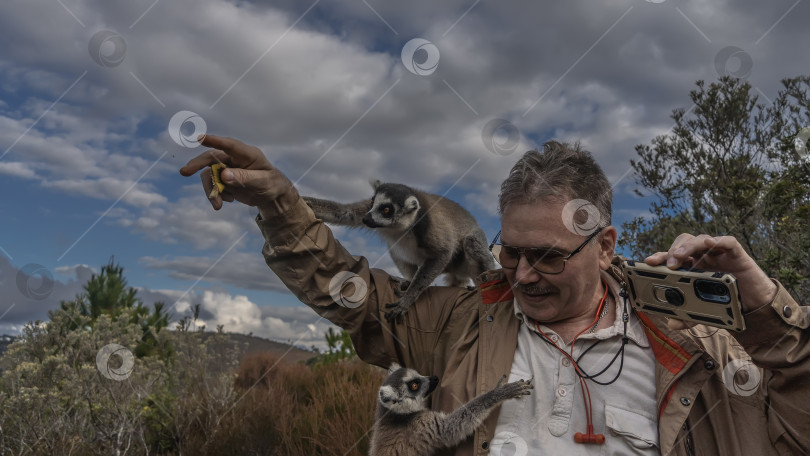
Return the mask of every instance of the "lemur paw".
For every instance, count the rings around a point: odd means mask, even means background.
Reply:
[[[500,384],[496,389],[500,389],[503,394],[510,398],[516,398],[530,395],[534,387],[532,383],[533,381],[533,377],[527,380],[523,379],[510,383],[504,384]]]
[[[411,282],[407,280],[403,280],[399,282],[399,289],[394,288],[394,294],[395,292],[396,296],[400,298],[404,296],[405,293],[410,286]]]
[[[402,316],[407,312],[409,307],[402,304],[402,300],[397,302],[388,304],[384,307],[391,310],[386,313],[385,317],[387,321],[392,322],[396,321],[398,323],[402,323]]]

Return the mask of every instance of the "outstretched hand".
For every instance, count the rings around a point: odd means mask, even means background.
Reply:
[[[778,289],[765,273],[747,253],[737,239],[731,236],[712,237],[705,234],[694,236],[686,232],[677,237],[667,252],[658,252],[646,258],[645,263],[652,266],[665,264],[673,270],[682,267],[697,268],[734,274],[736,278],[742,300],[742,312],[750,312],[772,301]],[[686,327],[684,322],[670,320],[670,326],[674,329],[682,329]]]
[[[221,178],[226,187],[221,194],[208,199],[215,210],[221,209],[224,201],[231,202],[235,200],[247,205],[258,207],[261,211],[263,207],[272,207],[274,201],[281,196],[294,192],[292,184],[287,177],[272,165],[259,148],[245,144],[235,139],[210,135],[205,135],[201,140],[201,144],[212,148],[195,157],[179,170],[181,175],[190,176],[201,170],[201,177],[205,194],[209,195],[213,186],[210,164],[223,163],[228,167],[222,171]]]

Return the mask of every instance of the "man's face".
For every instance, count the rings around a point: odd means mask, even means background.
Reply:
[[[516,300],[525,314],[537,322],[552,323],[592,316],[604,290],[600,285],[600,269],[607,269],[613,256],[616,234],[614,227],[607,227],[580,251],[567,261],[563,272],[558,274],[546,274],[535,271],[522,255],[516,268],[504,268],[507,280],[513,288]],[[501,242],[510,246],[554,249],[567,255],[581,245],[589,236],[576,234],[567,228],[563,220],[563,211],[566,201],[559,198],[549,197],[530,203],[514,203],[507,207],[502,216]]]

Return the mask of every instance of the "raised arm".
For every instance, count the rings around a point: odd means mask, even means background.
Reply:
[[[365,258],[352,256],[336,241],[331,231],[313,212],[300,196],[288,178],[271,164],[259,149],[234,139],[208,135],[200,143],[211,148],[188,162],[179,172],[185,176],[191,176],[200,170],[205,194],[209,195],[212,185],[210,165],[219,162],[228,166],[221,176],[226,188],[220,195],[209,199],[214,209],[219,210],[224,202],[236,201],[259,208],[257,223],[265,239],[263,254],[268,265],[297,297],[320,315],[348,331],[352,337],[358,355],[367,362],[386,367],[394,361],[424,372],[433,372],[435,359],[444,355],[437,347],[442,326],[461,302],[468,306],[471,300],[461,300],[463,290],[447,287],[434,287],[424,292],[402,323],[388,323],[384,317],[386,304],[396,302],[399,283],[383,271],[370,268]],[[472,308],[468,312],[476,313],[478,309]]]
[[[739,287],[747,328],[743,332],[730,332],[750,356],[753,363],[769,372],[767,385],[769,432],[772,442],[780,451],[792,454],[810,453],[810,393],[805,380],[810,374],[810,307],[800,306],[777,280],[770,279],[748,254],[734,237],[681,234],[674,242],[668,252],[659,252],[647,258],[646,262],[651,265],[665,264],[673,269],[684,266],[731,273],[735,275]],[[672,329],[681,329],[686,327],[683,323],[670,321]]]

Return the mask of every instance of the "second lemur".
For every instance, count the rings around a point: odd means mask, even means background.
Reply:
[[[443,197],[414,189],[405,185],[376,181],[372,183],[375,192],[372,199],[349,204],[309,197],[303,197],[317,217],[330,224],[373,229],[386,241],[393,261],[406,280],[403,284],[398,302],[385,305],[392,310],[386,313],[387,320],[399,319],[411,306],[422,291],[426,288],[442,273],[447,273],[449,286],[466,286],[473,277],[495,267],[494,260],[487,247],[486,236],[472,215],[457,203]]]
[[[478,428],[493,409],[503,401],[514,398],[530,395],[533,388],[532,380],[521,380],[505,384],[505,376],[494,389],[474,398],[451,413],[427,410],[426,399],[438,384],[438,378],[422,376],[415,370],[401,367],[395,363],[390,367],[388,376],[379,390],[375,422],[372,434],[369,456],[424,456],[433,454],[438,449],[452,447],[462,442]]]

